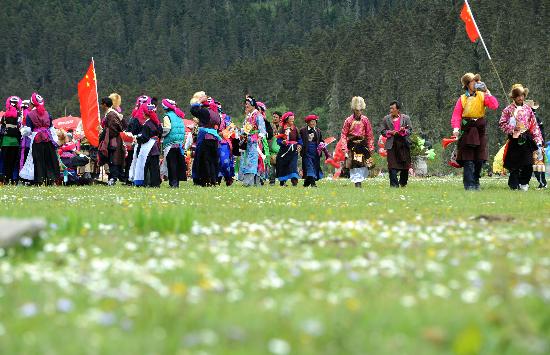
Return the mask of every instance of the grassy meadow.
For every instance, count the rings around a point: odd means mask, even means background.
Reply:
[[[355,189],[349,181],[322,181],[317,189],[286,187],[245,188],[241,186],[200,188],[185,182],[180,189],[139,189],[122,186],[64,187],[0,187],[0,216],[46,218],[49,228],[34,242],[24,238],[21,246],[0,251],[0,354],[521,354],[550,354],[550,190],[508,191],[505,179],[489,178],[482,181],[482,192],[464,192],[459,178],[412,179],[406,189],[390,189],[387,179],[368,180],[362,189]]]

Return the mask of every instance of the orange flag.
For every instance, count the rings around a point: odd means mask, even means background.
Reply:
[[[99,129],[100,119],[95,68],[93,58],[85,75],[78,84],[78,92],[82,122],[84,133],[91,146],[97,147],[99,143]]]
[[[471,42],[476,42],[478,38],[479,40],[480,35],[477,29],[477,27],[473,18],[473,16],[468,5],[464,3],[462,10],[460,14],[460,17],[465,24],[467,34]]]

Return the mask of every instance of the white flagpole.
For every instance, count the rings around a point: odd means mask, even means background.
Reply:
[[[94,76],[93,80],[95,81],[95,86],[96,96],[98,100],[98,106],[97,104],[98,110],[98,120],[97,124],[99,129],[101,128],[101,115],[99,105],[98,85],[96,72],[95,67],[95,63],[93,57],[91,58],[92,62],[93,72]],[[102,167],[100,167],[101,177],[101,181],[103,181],[104,177],[103,178],[104,170],[106,170]]]
[[[504,95],[507,99],[509,103],[509,101],[507,97],[506,91],[503,84],[499,74],[493,62],[489,52],[483,38],[475,20],[475,18],[472,11],[469,3],[468,0],[464,0],[467,7],[475,27],[477,32],[478,33],[489,60],[497,77]]]
[[[487,48],[480,31],[475,20],[475,18],[472,11],[470,6],[468,0],[465,0],[467,7],[472,19],[477,32],[479,35],[484,48],[489,59],[489,60],[493,60],[492,59]]]
[[[94,78],[93,79],[95,82],[96,96],[98,100],[98,106],[97,104],[98,110],[98,125],[100,124],[101,120],[101,115],[99,107],[99,102],[98,89],[97,74],[96,76],[95,63],[93,57],[92,58],[92,65],[94,74]]]

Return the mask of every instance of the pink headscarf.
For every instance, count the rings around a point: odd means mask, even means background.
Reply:
[[[24,100],[21,102],[21,106],[23,109],[23,125],[26,125],[26,118],[29,112],[30,112],[30,107],[29,109],[30,104],[30,100]]]
[[[160,122],[157,115],[156,111],[156,107],[152,104],[148,103],[149,104],[142,104],[143,113],[152,121],[158,126],[159,124],[160,126]]]
[[[37,112],[39,115],[43,115],[46,111],[44,106],[45,102],[45,100],[37,93],[33,93],[31,97],[31,102],[36,108]]]
[[[284,126],[285,124],[286,126],[286,122],[289,117],[294,116],[295,116],[293,112],[287,112],[282,116],[281,120]]]
[[[132,112],[131,116],[137,118],[141,125],[145,121],[143,105],[145,105],[151,103],[151,98],[146,95],[143,95],[137,98],[135,107]]]
[[[21,106],[21,100],[19,97],[15,96],[10,96],[6,101],[6,111],[4,115],[7,118],[14,118],[18,117],[18,110],[20,110]]]
[[[164,109],[171,109],[176,115],[182,119],[184,119],[185,115],[185,113],[178,108],[180,107],[177,107],[177,103],[173,100],[169,99],[163,99],[161,103]]]
[[[215,112],[218,112],[219,110],[218,104],[217,104],[215,99],[211,97],[208,97],[206,101],[206,102],[203,103],[203,106],[206,106],[211,110]]]
[[[260,112],[265,119],[266,116],[266,112],[267,108],[265,104],[263,102],[257,101],[257,105],[260,110]]]

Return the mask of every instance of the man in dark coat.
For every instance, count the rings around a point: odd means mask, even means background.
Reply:
[[[109,185],[114,185],[118,179],[122,178],[122,170],[125,160],[125,148],[120,134],[123,130],[123,128],[120,116],[118,112],[112,108],[113,103],[111,98],[106,97],[101,100],[101,106],[105,113],[105,124],[103,138],[99,145],[100,156],[106,159],[109,166]]]
[[[390,102],[390,114],[384,117],[381,134],[386,137],[385,149],[387,152],[387,160],[391,187],[406,187],[408,180],[408,172],[411,165],[410,140],[410,135],[412,131],[412,125],[409,116],[400,113],[400,104],[396,101]],[[399,181],[397,176],[399,172]]]

